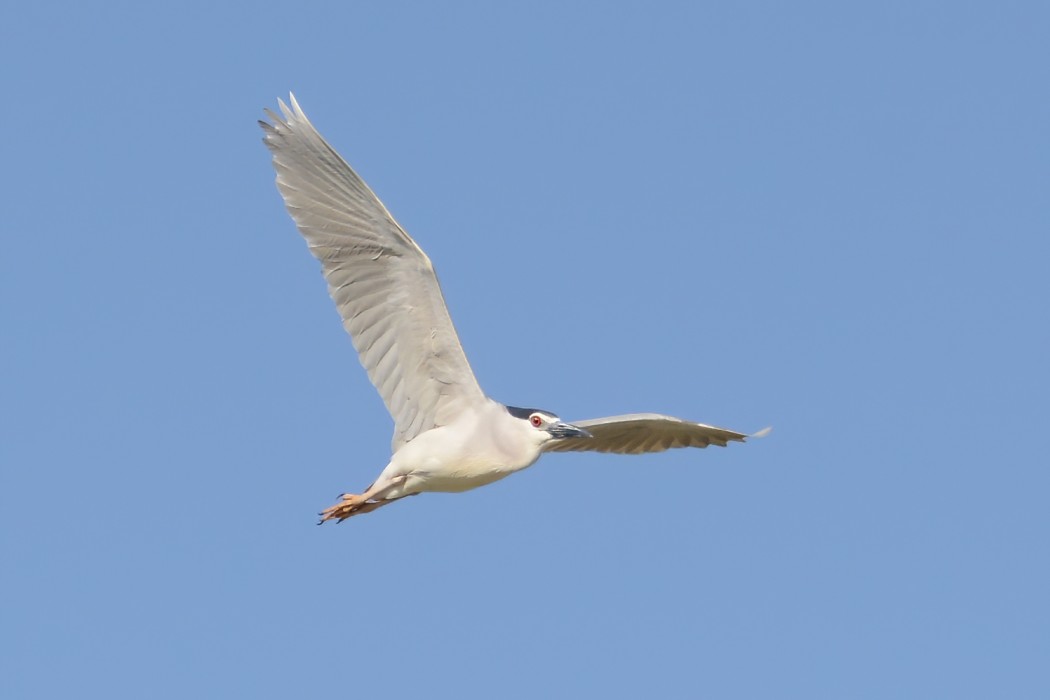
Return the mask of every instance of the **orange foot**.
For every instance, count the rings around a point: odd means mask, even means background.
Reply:
[[[369,501],[366,496],[355,494],[343,494],[341,502],[324,510],[319,514],[321,517],[319,525],[329,520],[334,520],[338,523],[352,516],[370,512],[385,504],[385,501]]]

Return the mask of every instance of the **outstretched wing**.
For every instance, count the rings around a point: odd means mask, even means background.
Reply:
[[[261,122],[265,145],[272,151],[277,185],[287,207],[314,256],[320,261],[330,292],[363,365],[395,421],[392,450],[432,427],[447,424],[466,407],[485,398],[472,372],[450,318],[430,259],[395,220],[366,184],[312,126],[292,95],[290,108],[280,100],[281,117],[266,109],[272,123]]]
[[[544,451],[593,451],[623,454],[638,454],[663,451],[672,448],[689,447],[726,446],[729,441],[744,441],[748,435],[725,429],[697,423],[659,414],[646,413],[624,415],[572,422],[576,426],[591,432],[592,438],[575,438],[549,441],[544,447]]]

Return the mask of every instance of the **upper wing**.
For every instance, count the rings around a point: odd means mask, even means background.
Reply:
[[[330,292],[363,365],[395,421],[393,450],[425,430],[450,422],[465,406],[484,400],[447,311],[434,269],[428,257],[400,226],[366,184],[312,126],[292,95],[290,108],[280,100],[281,117],[266,109],[272,124],[259,121],[265,133],[264,142],[272,152],[277,184],[287,207],[314,256],[320,261]]]
[[[663,451],[670,448],[689,447],[704,447],[711,445],[726,446],[729,441],[744,441],[749,435],[658,414],[645,413],[624,415],[573,422],[571,424],[591,432],[592,438],[575,438],[550,441],[544,445],[544,451],[593,451],[626,454],[638,454]]]

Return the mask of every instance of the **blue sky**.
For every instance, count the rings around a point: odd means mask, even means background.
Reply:
[[[1047,427],[1050,193],[1050,12],[1043,3],[475,3],[184,4],[163,8],[128,3],[11,5],[0,18],[5,109],[0,406],[4,698],[403,696],[407,697],[1030,698],[1050,696]],[[498,401],[552,409],[568,420],[637,411],[658,411],[749,432],[773,424],[772,436],[745,445],[644,456],[550,455],[522,474],[466,495],[426,495],[337,526],[314,527],[316,511],[371,480],[389,457],[390,419],[355,358],[314,262],[282,206],[255,120],[289,91],[434,260],[465,349],[484,389]]]

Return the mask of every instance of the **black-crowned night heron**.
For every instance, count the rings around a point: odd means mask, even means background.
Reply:
[[[279,100],[282,117],[266,109],[272,124],[261,121],[266,146],[272,151],[278,189],[313,255],[320,261],[332,296],[363,365],[395,421],[391,460],[375,481],[360,494],[343,494],[341,502],[321,512],[321,521],[345,519],[421,492],[461,492],[497,481],[534,463],[543,452],[589,450],[633,455],[679,447],[725,446],[729,441],[744,441],[746,434],[656,414],[632,414],[566,423],[550,411],[509,407],[487,397],[481,390],[465,356],[447,310],[431,261],[412,238],[401,228],[374,193],[312,126],[292,95],[290,108]]]

